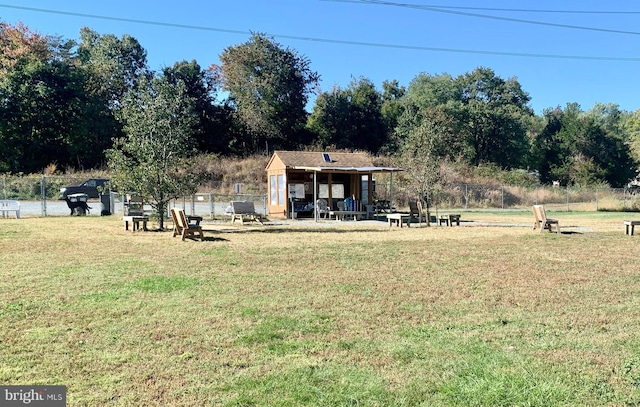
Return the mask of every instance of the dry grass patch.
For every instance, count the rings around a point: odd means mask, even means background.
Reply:
[[[103,217],[2,220],[0,232],[0,347],[0,382],[8,384],[52,383],[68,385],[69,405],[374,405],[395,406],[434,405],[619,405],[640,403],[639,313],[638,236],[625,236],[621,225],[624,214],[550,212],[570,234],[539,234],[531,230],[532,214],[525,212],[467,212],[462,217],[483,226],[403,228],[359,224],[246,227],[205,225],[207,240],[182,242],[167,232],[125,232],[119,220]]]

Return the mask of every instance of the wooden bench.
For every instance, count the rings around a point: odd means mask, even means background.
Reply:
[[[140,223],[142,223],[144,232],[145,231],[149,230],[147,228],[148,216],[123,216],[123,218],[125,225],[125,230],[129,230],[129,222],[133,223],[132,224],[132,231],[134,232],[140,229]]]
[[[633,235],[634,233],[634,227],[638,225],[640,225],[640,220],[626,220],[624,221],[625,229],[625,234],[629,235]]]
[[[8,216],[10,212],[14,212],[16,216],[16,220],[20,218],[20,205],[19,201],[15,200],[0,200],[0,212],[2,213],[3,217],[8,217]]]
[[[458,227],[460,224],[460,214],[441,214],[439,218],[439,225],[445,224],[448,226],[453,226],[454,222],[455,222]]]
[[[255,221],[262,224],[262,215],[256,212],[253,201],[231,201],[231,221],[232,225],[238,219],[243,225],[245,220],[251,221]]]
[[[398,213],[391,213],[386,215],[386,217],[389,223],[389,227],[393,226],[394,224],[402,228],[403,227],[403,223],[406,222],[407,227],[410,227],[411,215],[412,214]]]

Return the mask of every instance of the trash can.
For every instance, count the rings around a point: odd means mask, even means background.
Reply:
[[[77,193],[68,195],[67,196],[67,203],[71,211],[71,215],[84,216],[88,213],[90,208],[87,203],[88,195],[84,193]]]
[[[99,197],[101,204],[101,216],[108,216],[114,213],[115,202],[114,198],[114,194],[109,190],[100,193]]]

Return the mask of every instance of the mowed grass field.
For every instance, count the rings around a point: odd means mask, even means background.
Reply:
[[[531,231],[532,213],[527,211],[498,213],[464,212],[462,227],[389,228],[385,223],[355,222],[254,226],[204,225],[206,241],[181,241],[169,232],[126,232],[118,217],[65,217],[0,219],[0,384],[66,384],[68,406],[616,406],[640,404],[640,236],[626,236],[622,221],[634,215],[617,213],[551,212],[566,232],[561,235]]]

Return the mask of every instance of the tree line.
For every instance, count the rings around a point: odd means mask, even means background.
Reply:
[[[484,66],[459,76],[419,74],[405,87],[396,80],[385,81],[379,90],[367,77],[353,78],[349,86],[320,91],[320,77],[306,57],[263,34],[254,32],[246,42],[228,47],[220,53],[220,64],[203,68],[195,61],[180,61],[154,72],[148,65],[146,50],[130,35],[119,37],[82,28],[78,40],[40,34],[21,24],[11,25],[0,22],[0,173],[37,173],[53,163],[60,168],[85,169],[124,165],[141,151],[156,158],[168,152],[167,145],[178,150],[180,156],[207,154],[222,156],[244,156],[281,149],[346,149],[399,158],[423,173],[425,179],[435,176],[435,164],[445,161],[471,166],[491,165],[501,169],[523,169],[536,174],[544,184],[556,179],[564,184],[622,186],[636,176],[640,154],[640,111],[626,112],[614,104],[597,104],[587,111],[574,103],[548,108],[538,117],[529,106],[530,97],[515,78],[503,79]],[[156,147],[143,143],[147,137],[158,137]]]

